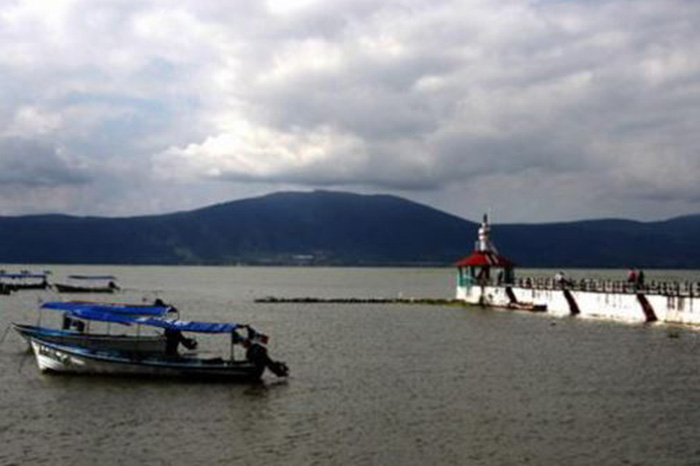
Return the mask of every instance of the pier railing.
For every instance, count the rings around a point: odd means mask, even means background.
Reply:
[[[550,290],[567,289],[575,291],[586,291],[606,293],[625,293],[634,294],[639,293],[689,297],[700,296],[700,282],[680,281],[649,281],[642,284],[619,280],[583,279],[576,280],[570,279],[558,280],[554,278],[532,277],[522,277],[514,280],[510,285],[522,288],[544,290]],[[491,280],[485,284],[505,286],[505,283]]]

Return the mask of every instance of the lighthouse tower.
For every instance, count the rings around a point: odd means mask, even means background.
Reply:
[[[458,269],[456,298],[466,300],[473,294],[487,285],[503,285],[512,283],[514,278],[513,269],[514,265],[510,260],[499,254],[490,239],[490,233],[491,229],[488,220],[488,216],[484,214],[482,222],[478,230],[478,238],[475,243],[474,250],[470,255],[461,259],[455,264]],[[492,276],[492,269],[500,269],[496,276]]]
[[[488,252],[497,253],[496,249],[493,245],[490,240],[490,226],[488,222],[488,215],[484,213],[482,222],[478,231],[478,239],[475,246],[475,252],[480,252],[484,253]]]

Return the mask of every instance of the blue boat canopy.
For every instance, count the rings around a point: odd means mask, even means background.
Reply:
[[[88,309],[76,309],[70,312],[70,315],[79,318],[90,320],[96,320],[126,324],[132,324],[147,325],[169,330],[176,330],[189,332],[206,333],[231,333],[240,328],[244,328],[249,329],[249,326],[236,323],[202,322],[200,321],[188,321],[172,319],[162,319],[153,317],[139,316]]]
[[[68,279],[69,278],[71,279],[82,280],[114,280],[117,278],[111,275],[83,275],[77,274],[79,275],[69,275]]]
[[[170,306],[162,305],[145,305],[121,303],[102,303],[78,301],[70,301],[68,302],[50,302],[44,303],[41,307],[45,309],[49,309],[73,313],[77,311],[86,311],[97,312],[130,316],[163,316],[174,309]]]

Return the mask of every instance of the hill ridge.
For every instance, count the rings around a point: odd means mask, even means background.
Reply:
[[[311,192],[293,191],[274,192],[261,196],[224,202],[187,211],[131,217],[82,217],[59,214],[0,217],[0,262],[10,263],[159,264],[256,264],[383,265],[449,265],[470,252],[476,236],[477,224],[426,205],[389,194],[361,194],[317,189]],[[700,252],[695,252],[694,244],[700,229],[700,215],[689,215],[662,221],[648,222],[620,219],[598,219],[540,224],[493,224],[492,235],[499,250],[523,267],[591,267],[700,268]]]

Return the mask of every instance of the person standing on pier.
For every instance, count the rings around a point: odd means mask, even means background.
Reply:
[[[636,285],[637,289],[640,289],[644,287],[645,276],[643,270],[641,269],[637,272],[636,281]]]
[[[563,288],[566,283],[566,279],[565,275],[563,271],[560,271],[555,274],[554,279],[555,286],[560,287],[558,288]]]

